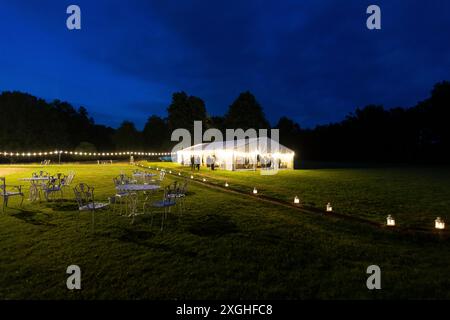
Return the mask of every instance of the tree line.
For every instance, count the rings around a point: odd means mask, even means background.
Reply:
[[[0,96],[0,147],[1,151],[16,152],[60,149],[86,152],[117,151],[142,151],[161,152],[170,151],[175,142],[170,141],[171,132],[178,128],[185,128],[193,132],[194,121],[202,121],[204,128],[217,128],[225,134],[225,128],[260,129],[270,129],[271,126],[265,115],[262,107],[252,93],[247,91],[240,94],[231,104],[224,116],[210,116],[202,99],[183,92],[174,93],[165,118],[151,114],[141,132],[131,121],[125,121],[116,129],[95,123],[84,107],[74,108],[71,104],[57,100],[49,102],[26,93],[16,92],[3,92]],[[379,105],[368,105],[347,115],[343,121],[309,128],[303,128],[293,120],[287,117],[281,117],[273,127],[280,129],[280,143],[294,150],[301,160],[322,161],[379,162],[429,162],[449,163],[450,131],[447,123],[450,105],[450,82],[445,81],[435,84],[428,98],[411,107],[399,107],[387,109]]]

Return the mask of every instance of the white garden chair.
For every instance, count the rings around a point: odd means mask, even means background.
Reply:
[[[109,203],[96,202],[94,198],[94,188],[87,185],[88,184],[81,183],[73,189],[78,206],[79,212],[86,211],[91,211],[92,215],[92,229],[94,232],[95,226],[95,211],[103,209],[108,207]]]
[[[61,186],[63,191],[65,190],[63,189],[70,187],[72,183],[75,176],[75,172],[71,171],[70,171],[68,175],[69,176],[64,177],[61,181]]]
[[[162,171],[159,173],[159,177],[156,179],[152,179],[150,182],[154,184],[161,184],[164,180],[166,173],[165,171]]]
[[[6,185],[6,178],[4,177],[0,177],[0,196],[1,196],[3,200],[3,204],[2,213],[8,205],[8,202],[10,197],[18,196],[22,197],[20,206],[22,206],[24,198],[24,194],[22,191],[22,186],[20,185],[13,185],[15,186]]]
[[[177,203],[181,217],[185,208],[185,201],[187,190],[188,184],[187,180],[182,183],[177,183],[177,181],[175,181],[172,186],[173,187],[169,186],[168,197],[175,200]]]
[[[112,197],[110,201],[115,204],[114,205],[113,210],[115,211],[116,210],[116,206],[119,205],[120,207],[120,213],[118,214],[122,214],[123,204],[125,204],[125,214],[128,214],[128,206],[126,202],[128,199],[131,193],[127,191],[121,191],[117,190],[117,186],[124,185],[132,183],[132,180],[124,174],[122,174],[112,179],[116,188],[116,194]]]
[[[42,191],[44,194],[46,200],[49,201],[50,197],[55,194],[59,193],[60,195],[61,200],[63,196],[62,184],[61,186],[61,180],[56,178],[52,178],[46,183],[42,184]]]
[[[164,190],[163,198],[161,201],[157,201],[151,204],[152,205],[148,204],[144,205],[144,213],[146,207],[150,206],[154,209],[150,209],[151,221],[151,227],[153,224],[153,220],[154,210],[157,209],[162,209],[164,210],[162,214],[161,215],[161,231],[163,231],[164,227],[164,222],[167,218],[168,213],[170,213],[172,207],[176,205],[176,198],[171,198],[168,196],[170,191],[170,187],[166,187]]]

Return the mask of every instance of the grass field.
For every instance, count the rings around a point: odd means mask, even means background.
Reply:
[[[254,185],[262,192],[289,201],[297,194],[305,201],[320,207],[329,201],[339,211],[381,221],[391,212],[400,223],[415,225],[430,224],[430,233],[406,234],[332,217],[300,212],[294,209],[265,203],[251,197],[225,192],[191,181],[186,203],[187,209],[180,220],[175,212],[170,216],[165,230],[161,233],[156,223],[152,228],[148,217],[142,216],[130,225],[130,219],[108,210],[97,213],[96,232],[92,234],[90,213],[78,213],[72,193],[67,193],[64,201],[31,203],[26,201],[20,210],[16,200],[0,217],[0,299],[239,299],[301,299],[310,298],[331,299],[450,298],[450,280],[448,276],[450,261],[450,241],[432,230],[434,218],[439,215],[448,219],[449,169],[392,168],[368,170],[357,169],[307,170],[283,172],[276,176],[262,177],[254,173],[199,172],[217,183],[228,181],[232,187],[250,191]],[[126,164],[110,165],[66,165],[45,167],[50,173],[76,171],[75,183],[84,182],[95,186],[96,198],[101,201],[114,194],[112,178],[122,172],[129,173],[136,168]],[[41,167],[24,166],[0,166],[0,174],[6,176],[8,184],[18,184],[21,177],[28,177]],[[69,291],[66,287],[66,267],[73,264],[79,265],[82,271],[82,291]],[[370,291],[366,288],[366,268],[374,263],[382,269],[382,290]],[[165,185],[178,178],[169,176]],[[156,201],[162,194],[155,194]]]
[[[331,203],[335,211],[353,216],[357,216],[382,223],[386,221],[387,215],[392,214],[396,219],[396,223],[400,226],[433,228],[434,219],[438,216],[450,221],[450,168],[446,167],[437,168],[429,167],[405,167],[342,169],[281,170],[275,175],[261,175],[259,171],[232,172],[228,171],[215,171],[202,167],[200,171],[192,173],[189,167],[183,167],[173,163],[142,163],[147,166],[166,168],[177,172],[182,171],[186,177],[193,174],[196,179],[206,178],[209,182],[222,185],[226,182],[234,189],[249,192],[256,186],[258,193],[286,201],[292,203],[295,196],[299,197],[303,203],[310,206],[324,209],[327,203]]]

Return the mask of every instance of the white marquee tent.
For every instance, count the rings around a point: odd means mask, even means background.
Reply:
[[[259,138],[253,138],[230,141],[216,142],[198,144],[178,151],[174,160],[182,165],[190,166],[192,162],[197,163],[203,166],[209,166],[213,163],[218,167],[224,170],[234,171],[237,170],[255,170],[258,168],[270,170],[271,169],[293,169],[294,155],[296,154],[292,150],[267,137],[261,137]]]

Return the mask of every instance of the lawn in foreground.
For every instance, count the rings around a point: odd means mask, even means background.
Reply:
[[[386,221],[387,215],[395,216],[397,225],[433,229],[436,217],[440,216],[446,221],[450,221],[450,167],[401,167],[342,169],[282,170],[275,175],[261,175],[259,171],[244,171],[234,172],[219,170],[213,171],[202,167],[199,173],[190,171],[190,167],[185,167],[172,163],[155,163],[143,162],[144,165],[154,167],[158,166],[181,172],[186,176],[193,174],[198,179],[206,177],[209,182],[222,185],[226,182],[234,189],[249,192],[256,186],[259,193],[292,203],[295,196],[299,197],[303,203],[309,206],[325,209],[326,204],[330,202],[336,212],[356,216],[382,223]]]
[[[0,217],[0,299],[51,298],[146,299],[265,298],[286,299],[309,298],[450,298],[448,273],[450,260],[450,244],[436,235],[422,236],[399,235],[389,230],[375,228],[328,217],[300,213],[295,210],[266,204],[244,196],[225,193],[191,182],[187,202],[188,209],[179,221],[176,214],[172,215],[165,231],[161,234],[157,226],[150,227],[149,218],[142,217],[132,226],[129,219],[107,211],[98,214],[96,233],[91,234],[90,213],[81,213],[79,220],[72,194],[68,194],[66,201],[34,204],[26,202],[22,210],[10,209]],[[76,183],[83,181],[96,186],[97,199],[103,200],[114,193],[112,178],[120,172],[130,173],[135,168],[128,165],[99,166],[95,165],[47,166],[49,172],[66,172],[76,170]],[[72,264],[78,264],[82,270],[82,291],[71,292],[66,289],[66,267]],[[382,270],[382,290],[375,292],[366,289],[366,267],[372,264],[378,264]],[[29,176],[37,167],[21,166],[7,175],[8,182],[14,185],[19,177]]]

